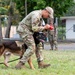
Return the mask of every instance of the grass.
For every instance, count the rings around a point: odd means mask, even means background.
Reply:
[[[57,51],[48,51],[44,50],[43,52],[44,58],[44,62],[52,64],[51,65],[51,66],[47,68],[43,69],[39,69],[37,64],[35,55],[32,56],[33,63],[35,67],[35,70],[32,70],[30,69],[28,64],[27,63],[25,64],[27,68],[25,69],[17,70],[14,68],[15,66],[18,62],[19,61],[16,61],[9,63],[11,67],[7,68],[2,64],[0,64],[0,75],[75,75],[75,51],[74,50],[64,51],[59,51],[61,50]],[[12,55],[11,60],[19,57],[16,56],[13,56]],[[3,57],[1,57],[0,60],[1,63],[3,61]]]

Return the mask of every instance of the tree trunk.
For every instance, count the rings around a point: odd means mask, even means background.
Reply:
[[[1,20],[1,16],[0,18],[0,41],[2,38],[2,31]]]
[[[1,20],[1,16],[0,19],[0,45],[2,45],[2,37],[3,39],[2,35],[2,31]]]
[[[6,28],[5,38],[10,38],[10,31],[12,23],[12,17],[9,13],[8,23],[7,30]]]

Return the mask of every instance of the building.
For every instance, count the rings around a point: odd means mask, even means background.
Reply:
[[[62,17],[59,19],[64,20],[65,20],[66,24],[66,40],[75,40],[75,16],[68,16],[66,17]]]

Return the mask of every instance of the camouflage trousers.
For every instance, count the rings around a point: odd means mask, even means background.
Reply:
[[[49,34],[50,40],[49,38],[51,47],[52,51],[53,49],[57,50],[58,48],[57,37],[58,36],[50,35]]]
[[[28,60],[30,56],[32,56],[34,52],[35,52],[37,59],[37,61],[39,61],[43,60],[41,53],[42,55],[41,51],[43,50],[40,50],[39,46],[41,45],[37,45],[37,49],[35,43],[32,32],[29,32],[31,31],[27,28],[28,27],[24,25],[20,25],[19,29],[17,31],[20,36],[23,40],[23,42],[27,45],[28,49],[27,47],[26,51],[23,56],[20,60],[20,61],[24,63]],[[22,30],[22,31],[21,32],[21,30]]]
[[[41,41],[36,47],[36,51],[35,52],[37,59],[37,61],[43,61],[42,51],[43,49],[42,45],[43,45]]]

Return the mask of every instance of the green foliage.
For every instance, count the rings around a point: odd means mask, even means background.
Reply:
[[[8,10],[8,14],[9,12],[12,16],[14,13],[14,3],[12,2],[10,2],[9,9]]]
[[[46,6],[46,2],[43,0],[40,1],[41,0],[39,0],[37,1],[36,2],[36,6],[34,6],[34,9],[42,9]]]
[[[55,14],[54,12],[54,16],[61,17],[59,16],[63,16],[63,14],[67,12],[68,8],[74,4],[73,0],[63,0],[65,1],[61,0],[63,1],[57,0],[27,0],[27,13],[29,13],[34,10],[41,9],[43,9],[47,6],[51,6],[54,10]],[[11,0],[14,1],[16,3],[16,7],[19,11],[23,19],[24,16],[25,18],[25,0],[19,1],[21,0]],[[2,6],[6,4],[10,3],[10,0],[2,0]]]
[[[51,6],[54,10],[55,14],[53,15],[58,17],[63,16],[64,13],[66,13],[68,8],[74,4],[74,0],[27,0],[27,6],[28,12],[27,10],[28,13],[34,10],[41,9],[45,8],[47,6]],[[24,17],[25,13],[25,0],[19,1],[21,0],[13,0],[15,1],[17,5],[17,9],[19,9],[20,13],[24,18],[25,16]]]
[[[75,5],[71,6],[67,11],[66,14],[63,15],[68,16],[75,16]]]
[[[6,8],[2,7],[0,7],[0,13],[1,15],[6,14],[8,10]]]
[[[68,8],[74,4],[74,0],[27,0],[27,13],[29,13],[34,10],[41,9],[45,8],[47,6],[51,6],[54,10],[55,14],[53,15],[59,17],[62,16],[63,16],[64,13],[66,13]],[[15,2],[17,6],[16,7],[19,11],[23,19],[24,16],[25,18],[25,0],[11,0]],[[3,6],[4,5],[10,3],[10,0],[1,0]]]
[[[8,15],[12,16],[12,24],[13,24],[17,25],[20,19],[20,15],[18,10],[16,8],[16,3],[13,2],[13,0],[0,0],[0,14],[10,16]]]
[[[62,16],[63,14],[66,13],[68,8],[73,5],[74,2],[73,2],[73,0],[62,0],[60,1],[60,0],[50,0],[48,4],[49,4],[49,6],[50,6],[54,8],[54,12],[56,13],[54,15],[58,17]],[[49,3],[50,3],[50,4]],[[46,4],[47,5],[47,4]]]
[[[58,27],[58,39],[61,40],[65,40],[66,38],[66,28],[62,26],[63,27]]]

